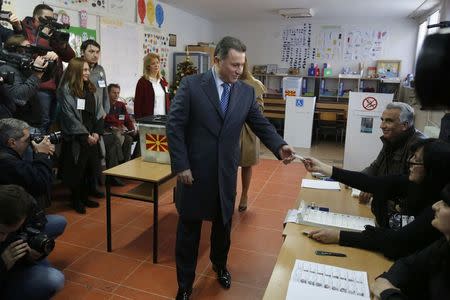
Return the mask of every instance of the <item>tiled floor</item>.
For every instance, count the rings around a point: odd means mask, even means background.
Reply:
[[[49,212],[62,214],[67,217],[69,223],[65,232],[57,241],[57,245],[49,260],[58,268],[64,271],[66,278],[66,287],[54,298],[67,300],[84,299],[171,299],[175,297],[177,289],[174,250],[177,216],[171,193],[162,196],[159,214],[159,261],[157,265],[151,262],[153,209],[152,204],[117,198],[113,198],[112,204],[113,240],[113,253],[106,253],[105,200],[100,200],[101,208],[87,210],[87,215],[79,215],[69,208],[67,192],[59,186],[55,187],[53,204]],[[306,172],[302,164],[296,163],[286,166],[272,158],[263,151],[263,160],[255,167],[247,212],[242,213],[236,212],[233,218],[232,241],[229,257],[228,267],[232,275],[232,288],[227,291],[223,290],[216,281],[209,259],[209,242],[210,224],[205,222],[203,226],[197,269],[197,273],[192,299],[261,299],[273,269],[282,241],[282,224],[286,210],[293,206],[300,187],[299,182]],[[324,144],[309,151],[298,148],[298,152],[304,155],[313,155],[321,159],[342,163],[343,147],[332,144]],[[119,189],[129,189],[135,183],[129,182],[127,186]],[[238,189],[238,197],[241,189],[239,182]]]

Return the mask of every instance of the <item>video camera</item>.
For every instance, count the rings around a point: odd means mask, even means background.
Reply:
[[[31,134],[30,137],[32,141],[39,144],[47,135],[49,138],[50,143],[55,145],[60,143],[62,139],[62,135],[61,131],[56,131],[58,132],[54,132],[47,134],[49,135],[41,134]]]
[[[12,66],[22,71],[30,71],[45,72],[51,74],[56,66],[54,62],[49,61],[47,67],[44,69],[38,68],[34,66],[34,61],[35,57],[39,56],[43,56],[47,54],[51,49],[39,46],[12,46],[5,49],[0,48],[0,65],[7,64]],[[14,80],[14,73],[10,72],[0,73],[0,76],[4,78],[4,83],[12,84]]]
[[[38,37],[41,37],[50,41],[50,42],[63,43],[68,43],[70,35],[68,32],[60,31],[62,30],[71,28],[69,24],[64,24],[58,23],[56,19],[51,17],[39,17],[40,25],[38,31]],[[50,30],[49,34],[46,34],[41,31],[45,28],[47,28]]]
[[[3,21],[9,21],[10,19],[11,14],[12,16],[12,12],[6,11],[4,11],[2,10],[3,0],[0,0],[0,20]]]
[[[13,72],[0,72],[0,77],[3,79],[1,83],[0,81],[0,84],[2,84],[4,83],[12,85],[14,83],[15,73]],[[1,66],[1,62],[0,64]]]

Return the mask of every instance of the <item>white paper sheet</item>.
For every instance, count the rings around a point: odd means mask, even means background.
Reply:
[[[339,182],[334,181],[318,180],[307,179],[303,179],[302,182],[301,187],[304,188],[322,189],[329,190],[340,190],[340,187]]]

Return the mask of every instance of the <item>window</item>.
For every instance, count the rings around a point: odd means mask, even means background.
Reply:
[[[440,15],[440,11],[438,10],[432,14],[423,22],[419,25],[418,36],[417,40],[416,53],[416,61],[423,44],[424,41],[427,35],[432,34],[437,32],[439,28],[438,27],[429,29],[426,27],[429,25],[435,24],[439,23]]]

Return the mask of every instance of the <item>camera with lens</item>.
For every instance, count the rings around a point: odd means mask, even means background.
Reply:
[[[53,250],[55,245],[55,241],[47,235],[39,230],[30,226],[25,226],[21,231],[16,234],[14,240],[22,240],[28,244],[31,249],[35,250],[40,253],[47,255]]]
[[[61,130],[56,132],[54,132],[47,134],[49,135],[41,134],[31,134],[30,136],[31,140],[38,144],[41,143],[45,136],[48,136],[49,138],[50,143],[55,145],[60,143],[62,138]]]
[[[39,17],[40,26],[39,27],[39,35],[43,38],[48,40],[52,43],[68,43],[70,35],[69,33],[61,30],[66,30],[70,28],[70,24],[64,24],[58,23],[56,19],[51,17]],[[49,34],[46,34],[41,31],[45,28],[49,28]]]
[[[12,85],[14,83],[14,79],[15,73],[13,72],[0,72],[0,76],[3,80],[0,84],[3,83]]]

